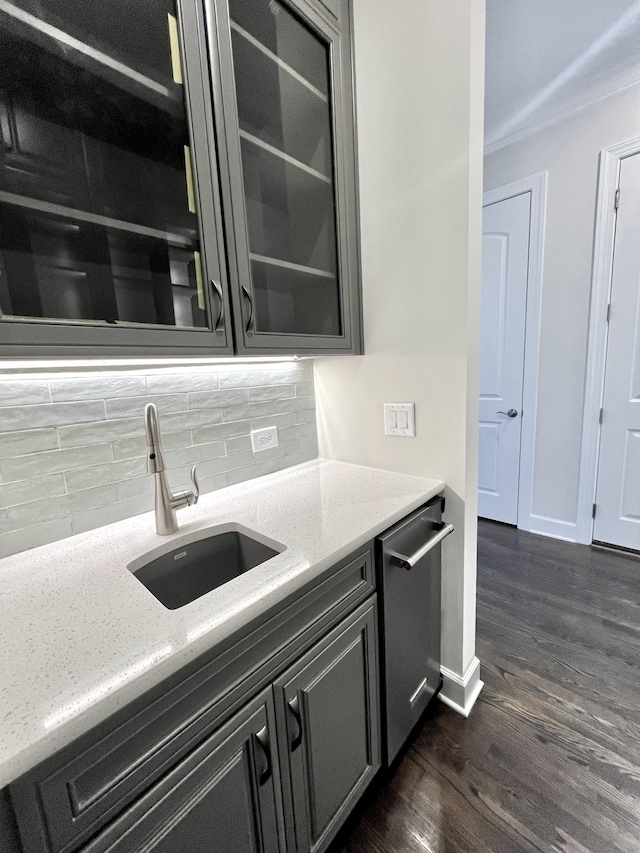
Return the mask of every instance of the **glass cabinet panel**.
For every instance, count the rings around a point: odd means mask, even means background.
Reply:
[[[236,96],[241,144],[242,175],[248,236],[255,332],[296,335],[339,336],[343,334],[336,225],[336,200],[333,157],[330,46],[297,15],[279,0],[229,0],[229,7]]]
[[[191,146],[179,45],[176,3],[171,0],[105,0],[99,3],[73,0],[13,0],[0,5],[0,306],[4,317],[105,324],[156,326],[172,328],[208,328],[209,320],[203,289],[202,251],[193,182]]]

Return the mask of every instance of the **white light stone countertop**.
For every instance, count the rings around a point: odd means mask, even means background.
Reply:
[[[178,511],[179,532],[166,538],[156,535],[153,513],[148,513],[0,560],[0,788],[76,738],[253,619],[443,490],[443,482],[324,460],[316,460],[202,496],[197,506]],[[198,538],[198,530],[225,524],[240,525],[287,547],[281,554],[177,610],[167,610],[132,574],[127,565],[153,549],[173,550],[184,537]]]

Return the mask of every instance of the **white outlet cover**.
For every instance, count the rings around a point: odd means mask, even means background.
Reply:
[[[278,440],[277,427],[273,426],[251,431],[251,435],[252,451],[257,452],[278,446],[279,442]]]
[[[385,434],[393,436],[415,437],[415,403],[384,403],[384,418]]]

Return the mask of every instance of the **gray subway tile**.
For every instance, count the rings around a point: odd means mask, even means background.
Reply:
[[[145,408],[148,403],[155,403],[159,414],[181,412],[187,410],[187,394],[176,394],[174,395],[151,395],[144,397],[133,397],[121,399],[106,400],[107,415],[108,419],[126,418],[138,415],[143,416]]]
[[[49,451],[2,460],[0,466],[4,481],[26,480],[33,477],[57,472],[61,472],[112,461],[113,457],[113,452],[110,444],[100,444],[83,447]]]
[[[254,463],[254,454],[250,451],[243,452],[229,455],[216,459],[208,460],[202,463],[199,467],[199,473],[203,478],[238,468],[250,466]]]
[[[115,484],[108,484],[60,496],[55,500],[38,500],[16,506],[9,509],[9,515],[15,528],[27,527],[58,518],[62,518],[81,511],[107,505],[117,501],[117,490]]]
[[[77,534],[148,512],[153,508],[153,495],[142,495],[129,500],[111,504],[74,513],[70,520],[73,526],[73,532]],[[152,529],[153,522],[150,518],[150,528]]]
[[[227,454],[232,454],[246,451],[252,449],[251,439],[250,435],[242,435],[234,438],[230,438],[225,441],[227,452]]]
[[[61,448],[86,446],[129,438],[144,437],[145,433],[144,426],[144,419],[141,414],[139,417],[126,419],[100,422],[58,427],[58,434]]]
[[[219,423],[222,421],[222,411],[218,409],[206,409],[201,411],[187,411],[175,414],[168,414],[163,416],[161,422],[161,427],[162,431],[180,431],[184,429],[190,430]]]
[[[228,484],[231,485],[247,481],[256,477],[276,472],[279,468],[278,460],[274,459],[258,463],[250,467],[232,470],[228,474]]]
[[[37,380],[33,379],[23,380],[19,380],[7,379],[0,382],[0,407],[24,406],[33,404],[48,403],[51,401],[48,382],[45,380]]]
[[[281,470],[295,465],[310,461],[317,458],[317,453],[312,450],[303,450],[290,455],[279,458],[279,466]]]
[[[25,529],[17,530],[0,535],[0,557],[8,556],[42,545],[66,538],[74,533],[71,521],[69,517],[40,523],[36,526]]]
[[[224,421],[228,422],[233,421],[249,419],[275,414],[276,410],[277,401],[267,401],[269,402],[252,403],[224,408],[222,413]]]
[[[224,406],[230,406],[244,403],[248,401],[248,393],[245,388],[204,392],[199,392],[189,393],[188,398],[189,410],[213,409],[218,409]]]
[[[43,429],[29,429],[21,431],[0,434],[0,458],[16,456],[56,449],[58,448],[58,436],[55,427],[51,427]]]
[[[233,370],[226,372],[219,372],[218,376],[220,388],[247,388],[252,386],[267,385],[271,384],[271,373],[270,369],[254,369],[250,370]]]
[[[108,376],[100,374],[90,376],[78,378],[74,377],[64,377],[50,380],[51,397],[54,402],[81,400],[97,400],[114,398],[138,396],[147,394],[147,386],[145,376]]]
[[[251,429],[251,422],[247,420],[219,424],[197,428],[192,431],[192,436],[194,445],[230,438],[249,433]]]
[[[104,484],[132,478],[146,473],[146,459],[141,457],[129,459],[89,467],[85,467],[65,473],[65,480],[69,492],[85,489]]]
[[[290,398],[295,396],[294,390],[294,386],[289,384],[276,385],[262,386],[249,389],[248,393],[250,402],[255,402],[273,400],[280,400],[286,398]]]
[[[64,477],[61,473],[46,476],[36,477],[18,482],[4,483],[0,486],[0,507],[10,508],[17,505],[40,499],[49,498],[62,495],[66,492]]]
[[[316,423],[316,412],[315,408],[311,408],[313,409],[302,410],[295,413],[296,421],[298,424],[305,423]]]
[[[285,400],[277,400],[273,402],[277,413],[296,412],[305,409],[315,409],[315,396],[303,396]]]
[[[162,375],[147,375],[147,381],[150,394],[160,394],[183,393],[201,391],[211,391],[219,388],[218,378],[217,374],[209,372],[200,372],[188,373],[181,372]]]
[[[154,493],[155,487],[155,479],[152,475],[144,473],[145,475],[121,481],[117,483],[119,501],[128,500],[140,495],[146,495]],[[174,483],[170,480],[172,488],[174,488]]]
[[[184,448],[176,449],[165,452],[165,459],[166,465],[170,468],[174,468],[186,465],[191,465],[211,459],[220,457],[225,455],[225,445],[223,441],[218,441],[207,444],[195,445]]]
[[[295,397],[314,396],[314,382],[303,382],[301,383],[296,383],[294,387],[295,387]]]
[[[41,427],[88,423],[105,420],[105,404],[101,401],[90,401],[86,402],[55,403],[4,408],[0,421],[0,432],[4,433]]]
[[[218,490],[227,486],[228,484],[228,473],[221,473],[199,479],[200,487],[202,493],[207,493]]]
[[[117,461],[139,457],[145,457],[147,449],[146,437],[142,435],[138,437],[119,439],[113,442],[114,459]],[[191,434],[189,430],[184,430],[180,432],[167,432],[162,429],[162,444],[164,450],[173,449],[179,447],[185,447],[191,445]]]
[[[272,384],[292,384],[313,381],[313,370],[311,366],[304,365],[290,365],[279,368],[272,368],[271,373],[271,378]]]
[[[296,413],[286,413],[282,414],[274,414],[262,417],[251,419],[251,430],[258,429],[265,427],[275,426],[279,429],[295,425],[296,423]]]
[[[304,423],[291,426],[279,430],[279,437],[281,441],[287,441],[295,439],[299,439],[304,437],[316,435],[316,427],[315,423]]]

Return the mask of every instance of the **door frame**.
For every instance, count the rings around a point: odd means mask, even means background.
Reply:
[[[603,401],[608,338],[608,309],[611,292],[617,215],[616,202],[616,192],[619,186],[621,160],[640,153],[640,137],[636,137],[620,144],[603,149],[600,153],[599,160],[592,272],[592,277],[582,433],[578,495],[577,527],[575,541],[589,545],[593,540],[594,519],[592,510],[596,500],[597,479],[601,431],[600,412]]]
[[[535,460],[535,447],[542,294],[548,172],[545,170],[486,191],[483,195],[483,207],[529,192],[531,197],[525,328],[522,412],[517,519],[517,527],[524,530],[546,534],[544,527],[545,519],[533,514],[533,479]]]

